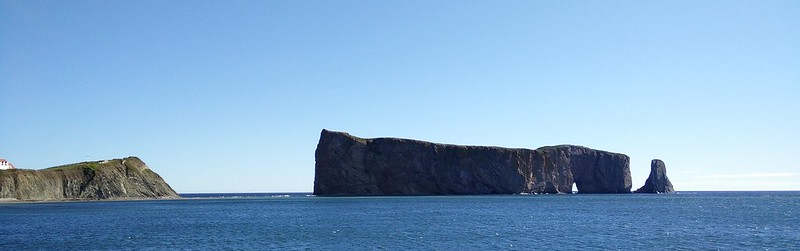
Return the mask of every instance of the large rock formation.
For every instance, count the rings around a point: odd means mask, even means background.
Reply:
[[[352,136],[346,133],[323,130],[316,151],[314,194],[339,196],[362,195],[426,195],[473,194],[559,193],[572,193],[573,183],[577,185],[578,193],[630,193],[631,183],[628,155],[595,150],[584,147],[568,145],[545,147],[534,150],[479,146],[467,146],[433,143],[408,139],[388,138],[365,139]]]
[[[10,200],[86,200],[119,199],[174,198],[179,198],[178,194],[157,174],[151,170],[138,157],[128,157],[128,158],[103,161],[87,162],[61,166],[40,170],[27,170],[17,169],[0,171],[0,199]]]
[[[658,159],[651,160],[651,170],[648,178],[643,186],[635,191],[637,193],[670,193],[675,191],[672,184],[666,175],[666,168],[664,162]]]

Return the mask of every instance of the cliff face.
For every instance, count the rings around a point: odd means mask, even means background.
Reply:
[[[569,145],[545,147],[534,150],[479,146],[465,146],[433,143],[408,139],[388,138],[365,139],[352,136],[346,133],[323,130],[316,151],[314,194],[319,195],[433,195],[460,194],[568,193],[572,192],[573,182],[577,185],[579,193],[630,193],[631,184],[629,158],[625,155]]]
[[[6,199],[29,200],[87,200],[120,199],[171,198],[179,198],[176,192],[157,174],[148,168],[139,158],[132,157],[121,159],[80,163],[55,167],[42,170],[23,170],[19,169],[0,171],[0,198]]]
[[[670,193],[675,191],[672,184],[666,175],[666,168],[664,162],[657,159],[651,160],[651,171],[645,183],[645,185],[635,191],[637,193]]]

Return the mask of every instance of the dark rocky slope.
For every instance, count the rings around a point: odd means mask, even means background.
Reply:
[[[674,192],[673,186],[666,174],[666,168],[664,162],[658,159],[651,160],[651,170],[648,178],[643,186],[635,191],[637,193],[669,193]]]
[[[178,194],[157,174],[151,170],[138,157],[128,157],[128,158],[103,161],[87,162],[61,166],[40,170],[23,170],[19,169],[0,171],[0,199],[25,200],[92,200],[117,199],[179,198]]]
[[[347,196],[352,195],[429,195],[547,193],[571,193],[575,182],[579,193],[630,193],[631,183],[628,155],[590,149],[585,147],[568,145],[545,147],[534,150],[495,147],[440,144],[414,140],[393,138],[383,138],[365,139],[352,136],[346,133],[323,130],[315,154],[316,160],[314,190],[315,195]]]

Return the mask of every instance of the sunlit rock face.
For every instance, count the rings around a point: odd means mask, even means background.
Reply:
[[[355,137],[346,133],[323,130],[316,151],[314,194],[334,196],[379,195],[454,195],[487,194],[548,193],[571,193],[575,183],[579,193],[630,193],[631,182],[628,156],[579,146],[565,145],[545,147],[534,150],[529,149],[439,144],[416,140],[393,138],[381,138],[367,139]]]
[[[0,171],[0,199],[21,200],[119,200],[132,199],[179,198],[178,194],[156,173],[137,157],[126,157],[128,158],[110,160],[85,162],[60,166],[39,170],[12,169]]]

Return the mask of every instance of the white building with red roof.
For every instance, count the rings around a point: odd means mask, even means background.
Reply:
[[[15,169],[14,165],[6,160],[0,158],[0,170],[2,170]]]

